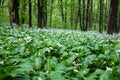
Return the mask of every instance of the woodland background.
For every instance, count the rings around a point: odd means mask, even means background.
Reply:
[[[114,33],[118,33],[120,29],[120,5],[119,7],[120,1],[118,0],[0,0],[0,22],[10,22],[11,27],[13,23],[16,23],[18,25],[29,24],[29,27],[36,26],[40,28],[57,28],[77,30],[85,31],[92,30],[96,30],[100,32],[106,31],[107,32],[110,34]]]

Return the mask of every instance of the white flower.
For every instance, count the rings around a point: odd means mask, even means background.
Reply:
[[[45,38],[45,36],[42,37]]]
[[[47,52],[50,53],[50,49],[48,48],[47,47]]]
[[[120,50],[115,51],[118,53],[120,53]]]
[[[1,61],[0,64],[3,65],[4,63],[5,62]]]
[[[0,43],[2,43],[2,40],[0,40]]]
[[[27,41],[25,42],[30,42],[31,40],[31,36],[27,36],[29,37],[23,38]]]
[[[77,63],[75,61],[71,63],[74,65]]]
[[[23,40],[19,38],[18,41],[21,42]]]
[[[74,69],[75,72],[80,72],[76,69]]]
[[[112,71],[114,69],[107,67],[106,68],[107,71]]]
[[[38,80],[42,80],[42,79],[38,77]]]
[[[116,41],[120,42],[120,38]]]
[[[59,47],[63,47],[64,46],[59,43],[57,43],[58,48]]]
[[[76,57],[77,56],[80,54],[76,53]]]

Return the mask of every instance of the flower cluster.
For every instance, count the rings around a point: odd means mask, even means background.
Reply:
[[[31,36],[26,36],[28,37],[24,38],[26,41],[26,42],[30,42],[32,40]]]
[[[106,66],[106,71],[112,71],[114,69],[107,67]]]

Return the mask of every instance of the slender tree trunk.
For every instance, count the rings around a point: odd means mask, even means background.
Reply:
[[[42,10],[43,9],[42,13],[44,17],[43,18],[43,27],[46,27],[47,25],[47,0],[45,0],[42,2],[44,3],[40,5],[44,5],[43,6]]]
[[[97,7],[97,11],[95,15],[95,19],[94,24],[95,22],[94,29],[95,30],[97,30],[97,25],[99,22],[99,17],[98,19],[99,13],[99,4]]]
[[[9,10],[10,20],[10,24],[11,28],[13,25],[13,21],[12,10],[13,6],[12,5],[12,0],[9,0]]]
[[[41,4],[41,0],[38,0],[38,28],[43,28],[42,23],[42,13]]]
[[[46,26],[47,22],[47,4],[46,6],[47,2],[43,0],[38,0],[38,28],[42,28]]]
[[[67,28],[67,0],[65,0],[65,15],[64,20],[65,18],[65,23],[64,28]]]
[[[71,0],[71,4],[70,17],[70,23],[71,27],[73,27],[74,17],[74,0]]]
[[[103,0],[99,0],[100,5],[99,3],[100,7],[100,12],[99,17],[100,15],[99,20],[99,32],[102,32],[103,30]]]
[[[24,24],[25,22],[25,18],[26,6],[26,0],[23,0],[22,11],[22,16],[21,23]]]
[[[53,0],[51,0],[51,5],[50,16],[50,27],[52,27],[52,18],[53,6]]]
[[[35,17],[36,19],[37,17],[37,15],[36,15],[38,7],[37,9],[37,2],[39,1],[35,0],[34,1],[33,10],[32,10]]]
[[[119,13],[118,24],[118,33],[120,30],[120,9],[119,11],[118,15]]]
[[[17,9],[16,7],[15,11],[16,23],[19,24],[19,0],[17,0],[16,5]]]
[[[80,29],[83,30],[82,21],[82,12],[81,9],[82,11],[81,6],[81,0],[79,0],[79,21]]]
[[[3,6],[4,2],[4,0],[0,0],[0,6]],[[4,7],[1,7],[0,10],[1,13],[3,13],[3,11]]]
[[[0,5],[1,7],[2,5],[2,0],[0,0]],[[0,7],[0,15],[2,11],[2,8]]]
[[[75,27],[74,27],[74,30],[77,30],[77,26],[78,26],[78,20],[80,16],[81,19],[80,6],[81,6],[81,0],[78,0],[78,11],[77,10],[76,21],[75,21]],[[80,20],[80,23],[81,23],[81,20]],[[81,30],[83,29],[81,28]],[[82,26],[79,26],[82,27]],[[81,25],[81,24],[80,25]]]
[[[18,26],[19,24],[19,0],[12,0],[13,2],[13,7],[12,11],[13,17],[13,22],[17,24]]]
[[[86,13],[86,24],[85,31],[87,31],[89,23],[89,16],[90,12],[89,14],[90,10],[89,12],[90,6],[90,0],[87,0],[87,4]]]
[[[81,1],[83,2],[83,15],[81,16],[83,16],[82,20],[84,21],[82,21],[83,25],[83,30],[81,31],[86,31],[85,28],[86,30],[85,21],[85,13],[86,15],[85,8],[86,10],[85,0]]]
[[[120,30],[120,17],[119,15],[118,24],[118,33]]]
[[[41,16],[42,24],[42,28],[45,27],[44,25],[45,21],[44,23],[45,19],[45,9],[44,11],[45,7],[44,9],[45,3],[44,2],[46,1],[42,0],[41,0],[40,4],[41,12]]]
[[[0,1],[0,6],[1,4],[1,0]]]
[[[76,16],[75,25],[74,30],[77,30],[78,22],[78,21],[80,10],[78,9]]]
[[[110,34],[117,33],[117,28],[118,30],[117,25],[117,20],[118,6],[119,0],[111,0],[111,7],[110,5],[111,8],[110,17],[108,25],[108,34]]]
[[[108,14],[109,16],[108,11],[108,0],[106,0],[104,10],[104,29],[106,32],[108,23],[108,16],[109,18]]]
[[[64,23],[65,22],[64,17],[63,5],[63,0],[58,0],[58,2],[60,5],[61,14],[62,18],[62,22]]]
[[[32,4],[31,0],[29,0],[29,27],[32,27]]]
[[[93,14],[93,0],[90,0],[90,4],[88,16],[89,16],[89,25],[88,29],[90,30],[92,28],[93,24],[93,19],[94,21]]]

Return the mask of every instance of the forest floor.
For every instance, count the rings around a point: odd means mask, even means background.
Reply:
[[[120,34],[108,35],[105,33],[101,34],[95,31],[82,32],[78,31],[71,30],[53,29],[40,29],[30,28],[32,29],[20,27],[17,26],[12,29],[5,25],[3,26],[0,25],[0,76],[0,80],[14,80],[12,79],[19,80],[119,80],[120,78]]]

